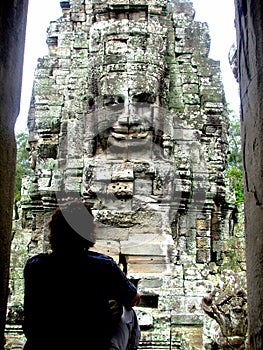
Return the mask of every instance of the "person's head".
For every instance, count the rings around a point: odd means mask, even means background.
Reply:
[[[90,207],[85,203],[79,201],[75,201],[60,206],[54,213],[49,224],[49,240],[52,251],[56,252],[71,251],[71,252],[83,250],[85,248],[89,248],[93,246],[95,242],[94,223],[94,218]]]

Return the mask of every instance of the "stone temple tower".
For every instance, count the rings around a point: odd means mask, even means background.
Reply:
[[[142,329],[141,349],[174,349],[184,329],[201,328],[204,315],[200,307],[200,299],[213,288],[209,276],[211,268],[222,264],[228,247],[227,242],[232,233],[232,217],[234,204],[225,183],[224,172],[228,149],[227,138],[228,122],[219,62],[208,58],[210,40],[206,24],[194,21],[195,10],[189,0],[129,0],[72,0],[60,2],[63,16],[49,24],[47,40],[50,54],[38,60],[28,120],[30,158],[33,175],[24,180],[22,198],[22,229],[31,233],[29,252],[33,254],[47,249],[47,223],[55,207],[66,200],[80,199],[92,205],[98,226],[96,249],[111,256],[120,264],[137,286],[142,298],[138,313]]]

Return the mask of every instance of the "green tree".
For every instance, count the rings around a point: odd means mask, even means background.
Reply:
[[[236,199],[237,203],[244,202],[244,192],[243,171],[242,158],[241,147],[240,124],[239,118],[232,113],[234,112],[230,112],[229,123],[230,121],[229,128],[229,153],[227,163],[227,168],[226,175],[234,186]]]
[[[21,198],[21,194],[22,178],[27,175],[31,172],[29,161],[29,156],[28,152],[26,148],[28,137],[27,133],[23,132],[20,132],[16,134],[17,151],[16,172],[15,187],[15,191],[14,195],[15,203],[18,202]]]

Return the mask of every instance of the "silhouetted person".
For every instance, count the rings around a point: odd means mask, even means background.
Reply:
[[[87,250],[95,244],[93,216],[90,207],[80,202],[72,202],[64,207],[58,208],[53,215],[49,225],[50,233],[49,237],[52,253],[43,253],[33,257],[28,260],[24,270],[25,286],[24,311],[24,320],[23,329],[27,339],[24,350],[109,350],[111,337],[116,331],[116,320],[109,306],[109,301],[114,300],[128,310],[139,302],[139,298],[136,289],[114,261],[110,257]]]

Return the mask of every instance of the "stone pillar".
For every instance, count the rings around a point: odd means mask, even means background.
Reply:
[[[241,126],[243,153],[245,192],[245,220],[246,242],[247,270],[248,296],[249,338],[249,344],[248,349],[263,349],[263,320],[262,316],[263,308],[263,199],[263,128],[263,43],[263,4],[261,0],[256,0],[252,3],[248,0],[235,0],[236,14],[237,41],[238,49],[240,90],[241,104]]]
[[[16,119],[19,113],[19,109],[21,89],[22,73],[24,46],[28,0],[11,0],[0,2],[0,103],[0,194],[0,276],[0,349],[4,349],[5,314],[8,292],[9,263],[11,236],[13,205],[14,182],[15,178],[16,152],[16,145],[14,131],[14,127]]]

